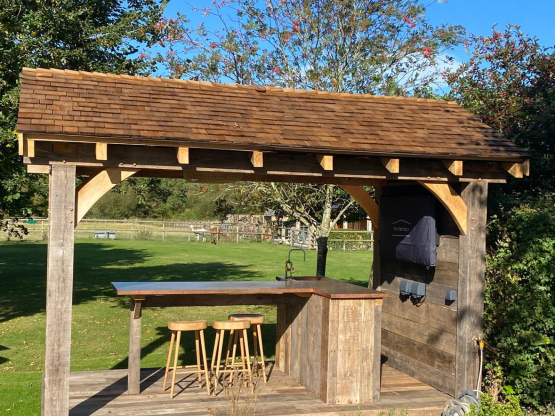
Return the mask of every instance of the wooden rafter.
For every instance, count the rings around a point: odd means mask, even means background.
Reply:
[[[334,156],[330,155],[317,154],[316,157],[318,161],[322,168],[326,171],[332,171],[333,169],[333,157]]]
[[[463,161],[461,160],[444,160],[443,163],[444,165],[453,175],[458,176],[462,176],[463,174]]]
[[[263,152],[257,151],[253,151],[251,155],[251,163],[253,167],[258,168],[262,168],[263,166]]]
[[[108,144],[106,143],[96,143],[95,146],[95,155],[97,160],[108,160]]]
[[[525,176],[529,176],[530,174],[530,159],[528,159],[523,162],[523,173]]]
[[[380,158],[381,162],[388,172],[393,173],[399,173],[400,171],[400,160],[396,158]]]
[[[333,171],[324,171],[314,154],[304,153],[263,152],[263,167],[255,168],[250,160],[253,150],[247,154],[243,151],[208,149],[195,149],[194,155],[187,164],[180,164],[176,155],[176,149],[168,146],[127,146],[114,144],[109,145],[108,161],[96,160],[94,146],[84,143],[44,142],[36,139],[36,157],[32,159],[24,157],[24,164],[41,165],[49,165],[60,162],[77,165],[79,171],[81,167],[102,170],[108,168],[155,170],[162,177],[176,177],[185,172],[222,172],[246,175],[242,180],[275,181],[278,176],[286,178],[288,183],[298,178],[298,182],[370,185],[376,180],[426,181],[443,182],[468,182],[476,180],[504,183],[508,173],[497,163],[485,163],[478,161],[465,161],[463,176],[454,176],[446,170],[441,160],[403,159],[403,170],[396,175],[386,170],[378,157],[370,157],[346,155],[333,155]],[[308,177],[314,178],[314,182],[303,180]],[[73,147],[66,150],[65,146]]]
[[[342,185],[341,187],[355,199],[361,206],[368,215],[372,222],[372,226],[377,229],[379,226],[379,208],[377,204],[371,196],[366,192],[362,186]]]
[[[91,177],[76,190],[76,202],[77,208],[75,226],[79,223],[92,206],[107,192],[120,182],[135,174],[139,170],[127,170],[115,168],[107,168],[96,175]]]
[[[418,182],[427,189],[441,202],[451,215],[462,235],[467,235],[467,207],[460,195],[455,191],[451,185],[444,183],[440,183],[420,181]]]
[[[503,168],[510,174],[516,178],[523,178],[525,172],[525,168],[523,163],[502,163]],[[529,170],[529,164],[528,166],[528,172]]]
[[[189,148],[187,147],[177,147],[176,149],[177,155],[177,159],[179,164],[189,164],[190,161],[189,156]]]

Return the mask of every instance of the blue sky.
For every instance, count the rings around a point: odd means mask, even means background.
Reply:
[[[509,23],[520,25],[523,32],[537,37],[543,46],[555,46],[555,26],[554,22],[555,12],[555,0],[448,0],[448,3],[434,4],[429,8],[428,17],[431,23],[438,25],[444,23],[463,25],[470,32],[476,35],[487,35],[491,33],[491,27],[496,22],[501,30]],[[457,56],[461,61],[462,56]]]
[[[509,23],[520,25],[523,32],[538,38],[543,46],[555,46],[555,0],[420,0],[425,4],[430,4],[427,15],[431,24],[438,25],[445,23],[461,25],[473,34],[486,36],[492,33],[492,25],[496,22],[500,31]],[[193,5],[199,8],[212,6],[212,0],[170,0],[165,13],[166,17],[175,16],[178,11],[184,14],[191,20],[193,28],[202,19],[199,12],[191,12],[191,6]],[[447,54],[455,58],[456,62],[462,62],[468,59],[462,46]]]
[[[465,27],[471,32],[478,35],[486,35],[490,33],[493,23],[498,23],[499,27],[503,27],[508,23],[518,24],[522,26],[523,32],[537,36],[544,46],[555,46],[555,0],[446,0],[436,0],[435,4],[430,6],[428,16],[431,22],[438,25],[442,23],[459,24]],[[178,11],[195,20],[199,16],[191,12],[190,4],[199,7],[211,6],[212,0],[192,0],[188,2],[180,0],[170,0],[166,12],[166,16],[174,16]],[[432,0],[422,0],[425,4]]]

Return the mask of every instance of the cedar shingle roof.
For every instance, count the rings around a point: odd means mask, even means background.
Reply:
[[[528,157],[525,152],[453,102],[412,98],[332,93],[264,87],[242,86],[201,82],[58,70],[23,68],[18,127],[19,133],[42,133],[109,137],[123,142],[127,139],[184,141],[192,147],[197,143],[253,149],[309,151],[396,156],[413,156],[518,161]]]

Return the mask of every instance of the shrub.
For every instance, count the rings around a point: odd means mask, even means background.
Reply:
[[[491,395],[486,394],[482,394],[480,398],[480,405],[478,410],[473,404],[470,416],[523,416],[518,397],[513,395],[509,395],[507,401],[504,403],[496,403]]]
[[[527,407],[540,408],[555,401],[555,197],[551,195],[503,211],[490,220],[485,299],[485,318],[487,377],[486,384],[494,394],[500,390],[500,386],[511,386],[519,395],[520,401]]]

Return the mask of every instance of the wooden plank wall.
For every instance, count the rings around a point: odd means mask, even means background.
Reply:
[[[332,300],[314,294],[303,304],[278,305],[276,363],[280,370],[293,377],[328,404],[364,403],[379,400],[380,392],[380,327],[381,299]]]
[[[437,389],[452,395],[455,389],[457,334],[457,301],[450,304],[444,300],[448,289],[458,290],[459,268],[459,238],[456,226],[442,205],[437,202],[437,223],[440,242],[436,266],[428,268],[422,265],[417,265],[384,258],[380,258],[380,265],[377,279],[373,283],[374,287],[391,295],[384,300],[382,319],[382,354],[387,364],[406,374],[416,378]],[[415,304],[410,299],[400,298],[400,282],[405,279],[426,283],[426,299],[420,304]],[[426,192],[422,187],[415,186],[382,187],[382,195],[420,195]]]

